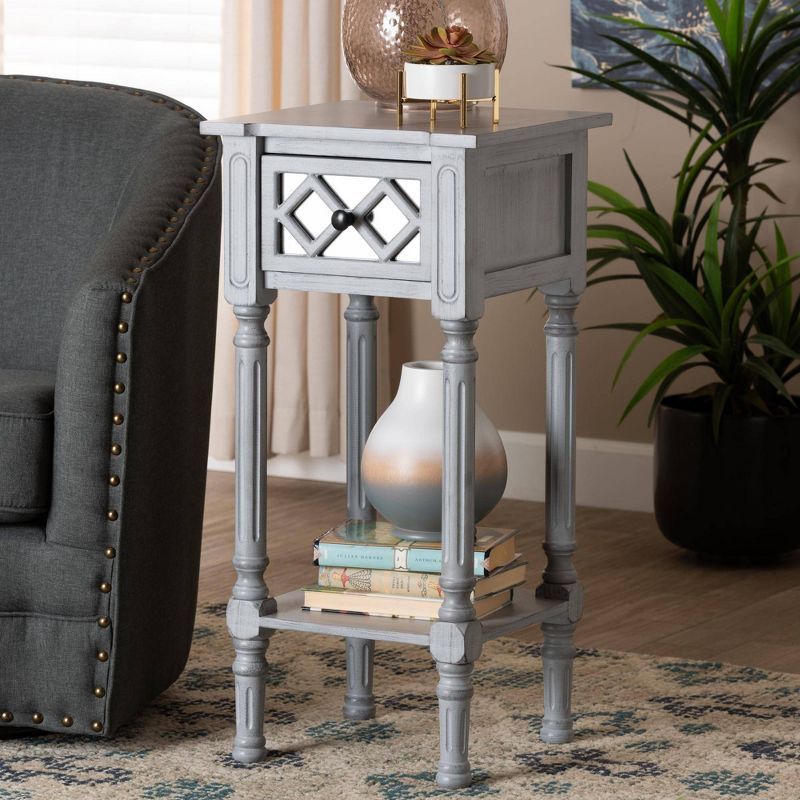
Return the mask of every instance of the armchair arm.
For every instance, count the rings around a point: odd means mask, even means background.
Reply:
[[[127,288],[123,279],[110,277],[106,286],[95,284],[83,285],[76,290],[65,320],[56,373],[54,424],[53,471],[51,502],[45,538],[54,543],[89,549],[98,548],[109,539],[108,524],[112,432],[114,408],[118,403],[114,393],[117,365],[114,359],[118,338],[117,326],[121,319],[119,298]]]
[[[123,530],[138,524],[136,515],[150,516],[146,509],[168,485],[179,491],[183,482],[197,476],[199,464],[205,473],[219,255],[220,198],[214,153],[201,194],[187,197],[178,209],[158,202],[129,204],[88,263],[83,280],[71,297],[62,333],[56,374],[52,497],[46,535],[54,543],[89,549],[117,546]],[[145,185],[157,164],[137,177]]]

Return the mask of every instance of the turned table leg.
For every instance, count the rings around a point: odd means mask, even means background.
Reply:
[[[575,653],[573,639],[576,623],[582,614],[583,594],[572,559],[576,548],[575,527],[575,461],[576,445],[575,422],[575,355],[578,330],[574,317],[579,297],[546,295],[549,317],[545,327],[547,346],[546,532],[544,547],[547,557],[542,583],[536,591],[539,597],[568,601],[568,608],[563,620],[552,620],[541,625],[544,637],[542,651],[544,687],[544,712],[540,738],[547,743],[563,743],[573,740],[571,702],[573,665]]]
[[[446,339],[443,351],[444,433],[442,533],[443,562],[441,584],[444,596],[438,619],[431,627],[430,646],[439,674],[440,762],[436,782],[445,788],[465,788],[471,784],[471,769],[469,759],[469,729],[473,666],[480,654],[482,643],[481,627],[475,616],[471,595],[475,583],[474,564],[475,374],[477,354],[472,341],[478,326],[477,321],[440,321]]]
[[[236,652],[234,664],[236,707],[236,735],[232,754],[237,761],[248,763],[260,760],[265,756],[264,713],[266,662],[265,658],[270,632],[260,630],[258,620],[260,616],[275,612],[275,600],[270,598],[264,575],[268,562],[266,543],[266,383],[268,338],[263,326],[269,310],[267,306],[236,306],[234,310],[239,324],[234,340],[236,355],[236,465],[235,488],[235,553],[233,561],[237,578],[228,607],[228,626]]]
[[[347,327],[346,369],[347,395],[347,512],[350,519],[370,521],[375,519],[375,512],[366,497],[361,477],[361,460],[364,446],[376,419],[377,403],[377,324],[379,313],[371,296],[352,295],[345,316]],[[375,717],[375,704],[373,694],[373,671],[374,641],[346,637],[347,687],[342,714],[349,719],[358,721]]]
[[[347,685],[343,710],[343,714],[347,719],[356,720],[364,720],[374,718],[376,709],[373,693],[373,673],[374,641],[366,639],[347,637],[345,641],[346,655]]]

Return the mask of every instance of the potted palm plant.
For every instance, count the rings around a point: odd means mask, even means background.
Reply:
[[[607,186],[590,183],[599,217],[589,228],[590,285],[619,280],[643,280],[661,310],[655,319],[597,325],[636,334],[620,361],[614,383],[644,338],[654,336],[671,342],[676,348],[650,371],[624,409],[621,419],[652,393],[650,421],[656,420],[655,465],[655,512],[660,529],[672,542],[703,554],[730,559],[769,557],[800,548],[800,403],[789,384],[800,372],[800,304],[794,290],[800,274],[793,269],[799,256],[788,252],[778,219],[783,216],[761,210],[765,195],[778,200],[763,174],[781,162],[778,158],[755,159],[754,146],[766,122],[800,90],[800,2],[791,2],[777,12],[770,0],[761,0],[748,9],[746,0],[704,0],[705,9],[721,46],[719,55],[706,42],[686,32],[647,25],[633,19],[618,20],[632,33],[648,32],[663,41],[663,54],[653,55],[623,35],[606,37],[630,56],[622,64],[602,71],[566,68],[628,95],[688,127],[692,141],[676,177],[674,207],[658,210],[627,152],[626,159],[641,196],[631,200]],[[675,380],[688,373],[699,376],[694,392],[669,394]],[[631,74],[644,63],[654,74],[648,80]],[[629,268],[612,272],[608,267],[626,262]]]

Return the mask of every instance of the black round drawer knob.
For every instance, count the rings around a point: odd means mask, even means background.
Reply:
[[[351,212],[346,210],[338,210],[332,213],[331,224],[337,231],[344,231],[350,227],[355,223],[356,219],[355,215]]]

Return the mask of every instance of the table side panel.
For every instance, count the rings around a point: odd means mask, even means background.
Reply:
[[[585,268],[585,156],[586,134],[580,133],[502,146],[480,151],[471,156],[477,161],[468,205],[470,270],[483,270],[485,276],[484,295],[489,296],[566,281],[577,283]]]
[[[488,225],[485,234],[474,242],[473,249],[487,266],[485,291],[488,298],[534,287],[547,287],[552,294],[582,293],[586,282],[587,133],[579,132],[569,136],[532,142],[525,147],[500,148],[483,159],[485,180],[499,181],[500,191],[508,180],[520,195],[509,211],[518,217],[504,228],[505,241],[494,230],[498,223]],[[470,209],[475,219],[492,218],[493,207],[485,207],[478,201]],[[525,182],[525,174],[538,173],[538,179]]]

